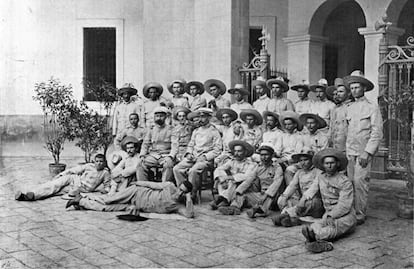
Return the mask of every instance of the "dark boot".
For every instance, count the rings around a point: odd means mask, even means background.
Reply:
[[[75,198],[68,201],[65,208],[70,208],[68,207],[74,206],[75,209],[78,210],[80,209],[80,207],[79,203],[82,197],[79,195],[78,194]]]
[[[303,227],[302,228],[302,233],[306,239],[307,242],[315,242],[316,240],[315,234],[314,233],[310,226],[311,225],[307,225]]]
[[[310,242],[306,242],[305,245],[306,249],[313,253],[319,253],[333,250],[333,248],[334,248],[332,243],[324,240],[317,240],[319,241]]]
[[[20,191],[17,191],[15,195],[15,200],[20,201],[33,201],[35,200],[35,196],[33,192],[28,192],[25,194]]]

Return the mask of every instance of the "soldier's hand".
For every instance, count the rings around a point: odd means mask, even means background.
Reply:
[[[370,158],[370,154],[364,151],[358,158],[358,161],[362,168],[363,168],[367,167],[368,163],[369,162],[371,157]]]

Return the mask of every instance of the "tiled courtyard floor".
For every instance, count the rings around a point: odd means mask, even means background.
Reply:
[[[35,202],[18,202],[14,200],[14,192],[18,186],[28,187],[49,180],[47,164],[51,159],[33,158],[4,158],[0,161],[0,268],[124,268],[147,267],[259,267],[376,268],[408,268],[413,266],[413,221],[395,217],[396,201],[393,195],[404,188],[403,182],[371,180],[368,220],[351,235],[336,242],[334,251],[318,254],[309,254],[303,245],[304,239],[300,232],[300,227],[288,228],[273,227],[270,218],[249,220],[245,213],[239,216],[221,216],[218,212],[209,210],[207,204],[210,195],[207,191],[203,192],[204,203],[200,206],[196,206],[196,218],[191,220],[167,220],[153,219],[138,223],[130,223],[117,220],[114,213],[83,211],[66,211],[64,207],[66,201],[58,197]],[[70,167],[81,159],[68,159],[64,160]]]

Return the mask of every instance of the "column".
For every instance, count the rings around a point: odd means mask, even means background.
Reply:
[[[288,45],[288,69],[289,77],[291,81],[291,85],[300,83],[304,80],[308,80],[310,83],[318,81],[322,77],[324,72],[323,67],[323,52],[324,44],[328,41],[327,37],[307,34],[306,35],[290,36],[283,39],[283,41]],[[292,100],[297,100],[297,95],[289,91],[287,96]]]

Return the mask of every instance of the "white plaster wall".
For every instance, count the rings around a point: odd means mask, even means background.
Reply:
[[[124,20],[123,35],[124,40],[123,55],[116,55],[123,58],[123,74],[119,74],[118,84],[128,81],[138,85],[143,83],[142,72],[142,31],[141,27],[142,9],[142,1],[130,0],[85,0],[81,1],[69,0],[2,0],[0,17],[4,43],[0,53],[0,57],[3,61],[0,79],[0,115],[24,114],[29,115],[40,113],[40,108],[32,99],[34,83],[48,80],[52,75],[66,84],[71,83],[74,89],[75,98],[81,99],[83,95],[83,90],[81,86],[82,76],[82,56],[78,54],[80,37],[79,24],[79,19],[112,20]]]

